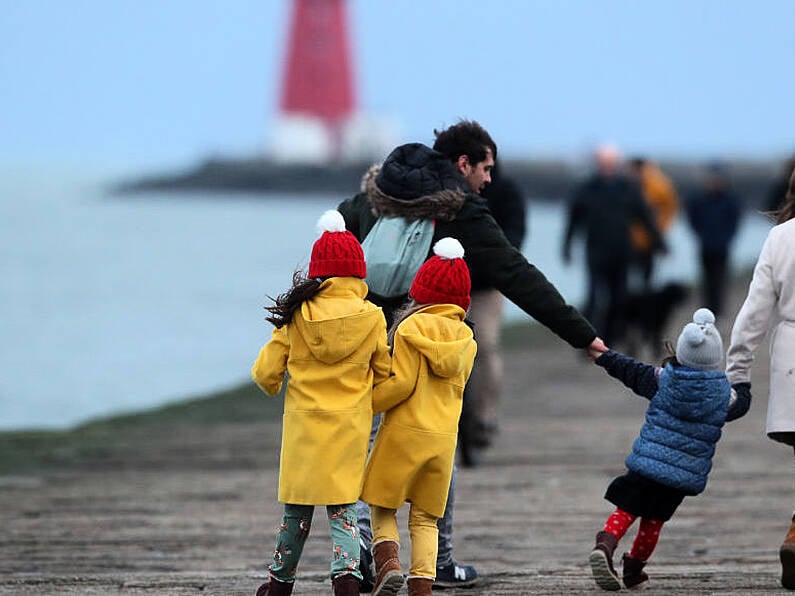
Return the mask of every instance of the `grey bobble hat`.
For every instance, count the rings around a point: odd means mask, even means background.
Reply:
[[[693,322],[688,323],[684,328],[678,339],[676,347],[676,358],[679,363],[692,368],[704,370],[717,370],[721,368],[723,357],[723,347],[720,334],[715,326],[715,316],[708,308],[700,308],[693,314]]]

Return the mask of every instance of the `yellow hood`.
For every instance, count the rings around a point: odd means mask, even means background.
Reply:
[[[326,280],[321,284],[319,293],[312,299],[303,303],[301,310],[297,312],[292,321],[293,331],[300,334],[313,357],[326,364],[337,363],[348,357],[363,344],[373,331],[375,318],[383,317],[381,310],[363,300],[367,294],[367,286],[361,279],[350,277],[334,277]],[[342,301],[341,298],[357,299],[362,300],[361,312],[357,313],[350,313],[350,301]],[[331,337],[334,341],[326,341]]]
[[[474,337],[470,327],[460,325],[466,314],[460,307],[449,304],[439,304],[426,307],[411,316],[411,325],[403,325],[397,331],[409,344],[427,359],[430,370],[439,377],[448,378],[461,374],[470,365],[466,349]]]

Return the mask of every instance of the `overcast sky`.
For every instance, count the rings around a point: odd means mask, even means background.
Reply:
[[[788,0],[592,0],[350,0],[349,11],[359,103],[364,111],[395,123],[399,140],[431,141],[431,129],[453,123],[460,115],[478,120],[489,129],[506,155],[567,156],[579,155],[595,142],[612,141],[628,150],[660,156],[781,156],[795,150],[795,76],[795,2]],[[243,155],[269,150],[269,133],[275,118],[289,9],[289,0],[0,0],[0,164],[46,164],[78,160],[84,164],[187,165],[212,153]]]

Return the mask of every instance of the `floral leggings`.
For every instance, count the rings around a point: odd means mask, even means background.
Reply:
[[[279,581],[291,583],[295,581],[297,566],[310,531],[314,510],[313,505],[303,505],[285,504],[270,572]],[[333,546],[330,573],[331,579],[348,572],[361,580],[362,578],[359,568],[359,537],[355,509],[353,504],[326,506]]]

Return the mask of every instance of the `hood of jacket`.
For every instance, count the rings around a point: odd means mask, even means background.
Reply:
[[[333,277],[324,281],[315,297],[303,303],[299,312],[294,313],[292,328],[303,338],[313,356],[325,364],[333,364],[350,356],[377,327],[374,320],[383,316],[382,310],[364,299],[368,291],[365,283],[360,279],[352,277]]]
[[[440,153],[420,143],[413,143],[396,147],[382,164],[371,167],[362,179],[362,191],[366,193],[373,212],[377,216],[400,216],[412,219],[433,219],[452,220],[470,194],[467,184],[452,162]]]
[[[725,415],[729,391],[728,384],[723,370],[703,370],[695,369],[684,366],[674,366],[670,364],[663,369],[659,379],[660,387],[665,389],[669,398],[666,402],[666,409],[679,419],[693,421],[703,421],[712,418],[715,412],[721,412]],[[727,388],[725,392],[716,391],[716,383],[720,384],[722,379]]]
[[[408,318],[405,323],[398,326],[397,333],[426,358],[431,371],[439,377],[448,378],[461,374],[467,367],[466,348],[473,338],[473,331],[467,326],[461,324],[465,317],[465,311],[456,305],[448,304],[435,304],[422,308]]]

